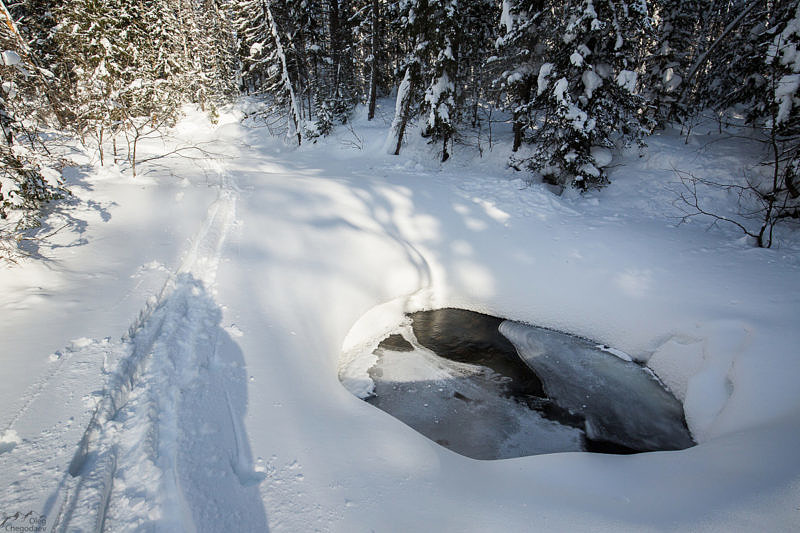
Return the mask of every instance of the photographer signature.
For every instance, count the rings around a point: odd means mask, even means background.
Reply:
[[[0,513],[1,516],[0,521],[0,529],[8,524],[16,522],[22,522],[32,524],[41,525],[46,522],[46,517],[38,514],[34,511],[30,511],[25,513],[19,512],[9,515],[4,513]]]

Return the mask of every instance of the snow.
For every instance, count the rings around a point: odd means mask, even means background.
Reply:
[[[6,453],[11,451],[15,446],[21,442],[21,441],[16,431],[12,430],[6,430],[0,437],[0,454]]]
[[[538,88],[537,95],[541,95],[546,89],[548,84],[548,79],[552,71],[554,65],[551,63],[544,63],[540,68],[537,80],[537,86]]]
[[[786,66],[789,72],[780,79],[775,90],[774,98],[779,107],[775,119],[776,124],[782,124],[788,120],[794,107],[800,106],[800,98],[798,98],[798,89],[800,89],[800,53],[797,48],[800,40],[800,5],[798,5],[795,12],[794,18],[788,21],[786,26],[780,34],[776,35],[767,52],[766,62],[771,65],[778,56],[780,64]]]
[[[625,361],[633,361],[633,358],[631,356],[620,350],[603,345],[596,345],[595,348],[604,352],[608,353]]]
[[[776,124],[780,124],[788,120],[790,116],[793,107],[797,106],[799,99],[795,96],[800,88],[800,74],[784,75],[780,80],[775,91],[775,100],[779,103],[777,114],[775,120]]]
[[[602,85],[603,81],[601,77],[596,74],[593,70],[585,70],[582,74],[582,80],[584,87],[585,93],[587,98],[591,99],[593,93],[596,89]]]
[[[262,54],[264,48],[264,44],[262,43],[255,43],[250,47],[249,56],[253,58],[255,58]]]
[[[599,177],[601,173],[599,169],[592,163],[588,163],[581,166],[580,170],[582,175],[589,175],[595,177]]]
[[[428,122],[429,127],[433,128],[437,122],[437,118],[446,123],[450,123],[449,109],[454,106],[452,95],[455,89],[455,85],[449,78],[448,72],[443,72],[440,77],[433,81],[427,89],[424,97],[426,102],[430,107]],[[401,96],[403,96],[399,88],[398,105],[402,104]],[[408,90],[401,85],[402,92]]]
[[[568,97],[567,93],[568,85],[568,80],[563,77],[556,82],[554,87],[553,92],[557,100],[561,103],[565,105],[569,105]]]
[[[6,94],[8,98],[14,98],[17,93],[17,87],[13,82],[5,81],[0,86]]]
[[[674,72],[674,68],[670,67],[664,70],[663,80],[665,89],[669,92],[675,91],[681,84],[683,80],[681,76]]]
[[[571,101],[568,91],[568,80],[565,78],[560,78],[555,84],[553,91],[554,96],[561,105],[565,107],[564,117],[569,123],[572,128],[578,131],[592,131],[594,128],[594,119],[589,119],[587,114]],[[593,172],[587,164],[587,171],[591,171],[592,175],[599,175],[599,171],[592,164]]]
[[[19,64],[22,60],[20,56],[15,52],[11,50],[6,50],[0,53],[0,59],[2,59],[2,63],[7,66],[11,66]]]
[[[766,61],[770,65],[779,55],[781,64],[788,67],[791,72],[800,72],[800,53],[797,49],[798,43],[798,38],[800,38],[800,5],[798,5],[793,18],[787,22],[786,26],[781,33],[774,38],[767,51]]]
[[[409,93],[411,89],[411,69],[407,67],[403,79],[398,87],[395,108],[394,119],[390,129],[386,136],[384,144],[384,152],[390,155],[395,153],[402,124],[404,120],[404,105],[409,97]]]
[[[633,71],[627,70],[621,70],[617,76],[616,81],[617,85],[626,90],[630,92],[634,92],[636,87],[637,79],[637,73]]]
[[[135,179],[126,168],[88,166],[69,172],[75,202],[46,221],[48,227],[72,224],[32,250],[42,257],[0,270],[2,364],[6,379],[0,393],[0,494],[3,512],[41,512],[49,528],[191,531],[529,530],[533,522],[549,530],[791,531],[799,528],[800,466],[795,458],[800,436],[796,311],[800,305],[800,242],[792,233],[781,233],[781,247],[761,251],[741,242],[735,229],[695,223],[676,225],[673,188],[679,186],[673,167],[703,175],[736,174],[755,160],[751,145],[698,128],[688,144],[672,130],[650,138],[647,149],[616,153],[609,188],[581,195],[568,190],[560,198],[505,167],[510,133],[481,159],[461,146],[445,166],[413,127],[400,157],[382,152],[387,124],[353,117],[364,149],[352,150],[337,136],[298,149],[268,135],[266,128],[239,124],[240,111],[223,111],[216,126],[192,112],[174,132],[190,142],[214,142],[205,159],[172,158],[143,165]],[[475,461],[443,448],[395,418],[357,398],[338,381],[342,372],[357,378],[367,363],[359,360],[409,311],[448,306],[472,309],[581,336],[645,362],[682,401],[697,446],[682,451],[616,456],[571,452],[493,461]],[[157,141],[144,141],[142,154],[163,149]],[[710,197],[722,209],[736,199]]]
[[[611,151],[607,148],[599,146],[593,146],[590,151],[591,156],[594,160],[596,166],[600,168],[604,168],[611,164],[613,159],[613,155]]]
[[[503,0],[502,5],[500,24],[505,27],[507,35],[513,30],[514,24],[514,17],[511,13],[511,4],[510,0]]]

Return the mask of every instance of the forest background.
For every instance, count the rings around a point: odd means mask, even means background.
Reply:
[[[586,190],[607,185],[610,154],[668,126],[678,126],[689,136],[695,123],[713,117],[722,133],[732,126],[762,146],[762,165],[738,175],[710,179],[681,175],[685,189],[680,195],[688,217],[701,216],[737,226],[759,247],[772,246],[774,226],[800,218],[800,6],[796,0],[399,0],[65,0],[2,0],[0,35],[2,86],[0,93],[0,215],[5,221],[0,238],[7,252],[38,227],[43,205],[69,195],[60,171],[69,164],[59,147],[69,136],[98,151],[101,164],[127,163],[135,177],[139,141],[164,132],[178,120],[183,104],[195,104],[214,116],[219,107],[245,94],[261,97],[259,115],[274,132],[301,146],[348,124],[357,106],[364,105],[372,121],[379,98],[394,97],[396,104],[384,147],[388,153],[399,154],[412,124],[434,147],[442,162],[452,157],[454,144],[471,145],[479,152],[492,147],[499,123],[514,132],[508,165],[561,191],[570,187]],[[741,208],[736,217],[705,210],[701,191],[711,188],[739,195]]]

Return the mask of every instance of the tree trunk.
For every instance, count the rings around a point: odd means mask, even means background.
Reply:
[[[522,135],[524,127],[520,119],[520,113],[514,113],[513,126],[513,142],[512,151],[517,152],[521,146],[522,142]]]
[[[368,103],[368,120],[372,120],[375,114],[377,94],[378,74],[378,50],[379,42],[378,38],[379,12],[379,0],[372,0],[371,19],[371,53],[372,59],[370,67],[370,79]]]
[[[339,0],[329,0],[329,23],[330,45],[332,65],[333,83],[330,89],[330,93],[333,98],[339,97],[340,71],[340,67],[342,43],[339,15]]]
[[[385,146],[387,152],[394,155],[399,155],[405,130],[407,125],[413,93],[415,75],[413,71],[415,64],[411,63],[406,69],[404,77],[398,88],[395,110],[395,115]]]
[[[278,29],[270,7],[272,0],[263,0],[262,6],[267,17],[271,33],[272,34],[281,66],[281,76],[284,88],[287,92],[289,97],[289,135],[295,134],[299,145],[302,145],[302,116],[299,109],[293,84],[289,74],[287,61]]]

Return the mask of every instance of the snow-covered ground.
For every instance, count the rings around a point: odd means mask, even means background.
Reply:
[[[651,138],[648,149],[615,155],[609,188],[581,196],[570,192],[560,198],[501,166],[509,154],[498,144],[482,158],[460,150],[443,166],[416,135],[400,157],[383,154],[386,124],[356,120],[354,129],[297,150],[229,111],[214,126],[192,113],[174,133],[193,142],[212,141],[201,159],[172,158],[143,165],[137,178],[113,168],[73,171],[71,181],[78,202],[49,223],[69,216],[73,225],[39,246],[40,259],[1,269],[0,511],[17,525],[30,510],[46,530],[283,531],[454,531],[593,530],[791,531],[800,528],[800,402],[797,312],[800,307],[800,248],[796,237],[784,235],[780,249],[755,250],[729,228],[676,223],[674,167],[698,173],[737,173],[750,161],[748,143],[703,134],[686,143],[673,131]],[[465,308],[572,333],[612,347],[647,363],[682,401],[697,446],[683,451],[616,456],[575,452],[482,462],[454,454],[350,393],[339,381],[340,372],[369,388],[364,359],[408,311],[445,306]],[[731,199],[713,199],[723,209]]]

